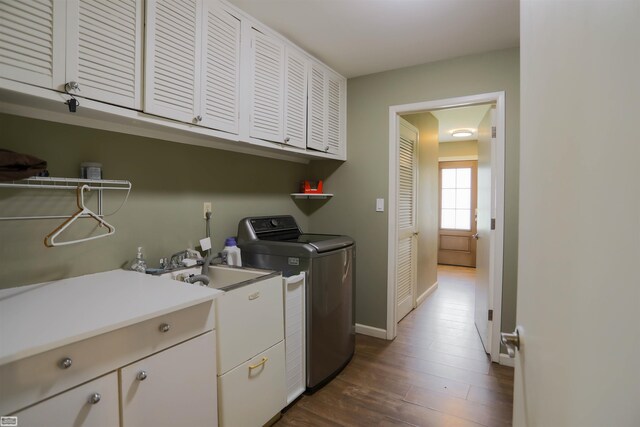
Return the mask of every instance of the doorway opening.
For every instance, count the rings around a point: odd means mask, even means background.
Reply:
[[[504,92],[491,93],[390,107],[390,156],[388,284],[387,295],[387,340],[396,337],[398,321],[407,313],[408,299],[411,311],[438,288],[438,265],[463,266],[475,274],[478,265],[478,280],[485,281],[475,302],[475,322],[484,346],[492,361],[500,362],[500,315],[501,311],[504,191]],[[474,124],[458,121],[453,127],[448,117],[474,110],[477,117]],[[411,129],[419,136],[413,148],[407,141],[407,129]],[[453,130],[471,131],[466,136],[454,143]],[[415,223],[407,222],[408,214],[413,214]],[[414,278],[414,283],[408,287],[407,280]],[[399,306],[399,295],[404,299]],[[414,178],[413,188],[409,180]]]

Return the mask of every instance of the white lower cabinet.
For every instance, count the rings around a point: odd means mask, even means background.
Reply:
[[[60,427],[66,426],[81,427],[119,427],[118,398],[118,380],[116,371],[109,374],[67,391],[19,412],[14,414],[17,418],[17,425],[21,427],[39,427],[43,426]]]
[[[218,381],[219,395],[219,425],[224,426],[235,426],[258,427],[264,425],[286,405],[286,391],[284,373],[285,368],[284,364],[285,356],[284,340],[219,377]]]
[[[211,331],[195,338],[129,365],[120,370],[120,380],[122,407],[122,427],[149,426],[159,427],[168,426],[215,426],[217,422],[217,402],[215,351],[215,331]]]
[[[258,427],[263,425],[280,412],[286,405],[285,357],[282,276],[274,273],[271,277],[230,290],[216,300],[216,312],[218,395],[219,425],[223,427]]]

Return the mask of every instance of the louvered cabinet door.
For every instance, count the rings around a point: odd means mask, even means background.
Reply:
[[[312,63],[310,68],[308,102],[308,130],[307,147],[313,149],[323,151],[328,149],[326,141],[326,110],[325,75],[324,68],[318,64]]]
[[[285,111],[284,120],[284,144],[301,148],[305,148],[307,143],[307,78],[308,74],[307,67],[308,62],[306,58],[292,49],[287,47],[285,62],[285,94],[284,107]]]
[[[345,97],[345,83],[343,78],[329,73],[326,80],[327,86],[327,105],[326,118],[327,122],[326,126],[327,136],[327,152],[333,154],[339,154],[343,152],[344,136],[344,108],[343,101]]]
[[[202,97],[200,109],[203,119],[200,125],[236,134],[239,132],[240,47],[241,27],[240,19],[220,7],[218,3],[208,0],[204,4],[204,11],[205,19],[203,27],[204,36],[203,47],[202,76]]]
[[[65,54],[66,6],[64,0],[0,0],[0,77],[48,88],[60,90],[64,89],[65,75]]]
[[[123,0],[106,2],[101,0],[67,0],[67,47],[66,80],[78,82],[80,91],[76,95],[130,108],[141,109],[142,103],[142,51],[143,29],[143,0]]]
[[[198,0],[147,0],[146,15],[144,111],[153,114],[185,122],[198,123],[200,97],[202,22],[202,2]]]
[[[283,124],[284,120],[283,107],[284,81],[284,45],[279,41],[252,28],[251,41],[251,81],[250,136],[256,138],[283,143]]]

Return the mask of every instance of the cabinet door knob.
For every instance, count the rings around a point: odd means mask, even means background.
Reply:
[[[141,371],[137,374],[136,378],[140,381],[144,381],[148,376],[147,372],[145,371]]]
[[[195,121],[197,122],[201,122],[202,121],[202,117],[203,116],[199,115],[195,117]]]
[[[290,137],[286,137],[284,140],[284,143],[289,143],[290,141]]]
[[[80,88],[78,82],[74,81],[70,81],[65,84],[65,90],[66,92],[75,91],[80,91]]]
[[[72,365],[72,359],[68,357],[62,359],[59,363],[60,368],[65,369],[67,369],[71,367]]]
[[[101,395],[98,393],[94,393],[89,397],[88,402],[88,403],[93,404],[97,404],[101,399]]]
[[[159,330],[164,333],[168,332],[170,329],[170,325],[166,323],[163,323],[159,326]]]
[[[327,152],[329,149],[330,148],[328,144],[326,147],[325,145],[325,150],[323,151]]]

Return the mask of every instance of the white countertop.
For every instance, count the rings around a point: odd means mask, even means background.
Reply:
[[[222,294],[219,290],[124,270],[115,270],[45,283],[0,290],[0,365],[137,323],[174,311],[211,300]]]

